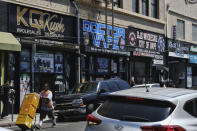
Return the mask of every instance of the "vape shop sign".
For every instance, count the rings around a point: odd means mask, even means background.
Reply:
[[[126,42],[129,48],[129,50],[133,52],[133,56],[146,57],[152,58],[153,60],[153,64],[159,65],[163,65],[163,54],[165,51],[165,44],[164,35],[159,34],[148,31],[135,28],[131,27],[130,26],[127,30],[126,37]]]

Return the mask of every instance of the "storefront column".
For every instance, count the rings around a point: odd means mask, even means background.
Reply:
[[[5,53],[3,51],[1,54],[1,85],[4,85],[4,78],[5,76],[4,77],[5,67],[5,62],[4,61],[5,57]]]

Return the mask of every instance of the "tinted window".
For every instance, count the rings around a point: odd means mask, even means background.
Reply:
[[[80,86],[80,87],[76,89],[76,93],[85,93],[96,92],[98,83],[96,82],[92,82],[94,83],[85,83]]]
[[[197,103],[196,104],[197,100],[194,100],[194,99],[187,101],[184,106],[184,109],[187,113],[189,113],[190,115],[197,117],[196,111],[197,111],[196,109],[196,105]],[[195,110],[196,110],[196,111]]]
[[[100,115],[114,119],[122,120],[126,121],[141,122],[154,122],[163,120],[168,117],[170,113],[174,110],[174,105],[168,102],[162,101],[146,100],[142,99],[142,100],[129,99],[125,97],[111,97],[99,108],[98,112]]]
[[[119,87],[120,90],[127,89],[131,88],[130,87],[130,85],[125,81],[119,80],[121,81],[115,81],[115,82]]]

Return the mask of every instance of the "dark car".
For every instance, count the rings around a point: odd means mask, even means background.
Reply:
[[[106,80],[98,81],[93,81],[84,83],[79,87],[75,89],[75,90],[72,94],[60,96],[55,98],[55,100],[56,104],[55,109],[58,114],[58,118],[61,119],[71,116],[73,117],[83,115],[89,114],[95,110],[106,98],[109,94],[109,93],[130,88],[130,86],[126,81],[119,79],[110,79]]]

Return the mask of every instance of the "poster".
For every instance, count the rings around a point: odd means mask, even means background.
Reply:
[[[63,55],[59,53],[60,54],[55,54],[55,73],[63,73]]]
[[[34,62],[34,68],[35,72],[47,72],[51,73],[54,72],[54,58],[53,54],[41,52],[39,53],[35,53]]]
[[[25,95],[26,93],[30,93],[30,76],[27,74],[21,74],[20,77],[20,107],[22,103]]]
[[[109,64],[109,59],[107,58],[97,58],[97,73],[106,74],[109,72],[109,68],[108,70]]]

